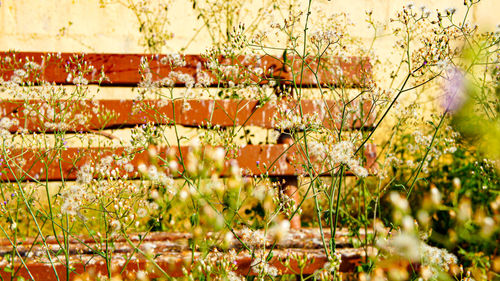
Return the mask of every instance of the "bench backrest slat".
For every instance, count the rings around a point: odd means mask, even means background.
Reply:
[[[183,87],[192,82],[195,84],[200,83],[213,87],[222,86],[228,81],[232,81],[237,84],[246,80],[261,84],[267,84],[271,81],[288,84],[294,79],[296,84],[302,87],[317,87],[318,83],[333,86],[362,87],[371,81],[371,64],[367,58],[359,57],[318,59],[311,57],[306,59],[306,64],[300,76],[302,60],[297,57],[289,57],[285,60],[280,57],[274,57],[270,55],[250,55],[233,58],[219,57],[213,64],[207,59],[200,55],[181,55],[181,63],[170,55],[118,54],[96,54],[24,52],[20,53],[0,52],[0,77],[7,81],[12,77],[15,69],[24,69],[27,61],[35,62],[39,67],[32,76],[27,79],[36,82],[45,81],[51,83],[66,85],[75,83],[75,78],[81,69],[88,69],[82,76],[91,84],[118,86],[136,86],[145,80],[150,72],[151,83],[167,77],[172,78],[175,86]],[[193,79],[186,82],[175,74],[186,74]],[[211,82],[207,83],[206,74],[211,78]],[[101,79],[101,72],[106,75],[106,79]],[[312,72],[317,70],[317,76]]]
[[[286,129],[293,125],[289,119],[301,120],[305,123],[309,120],[330,129],[341,127],[341,120],[345,120],[343,128],[349,129],[370,128],[373,124],[372,104],[370,102],[349,104],[348,108],[356,113],[342,117],[343,107],[341,103],[331,100],[302,100],[300,104],[296,101],[269,102],[263,105],[257,100],[232,100],[145,100],[141,101],[127,100],[92,100],[70,101],[58,100],[50,104],[39,100],[10,100],[0,101],[0,117],[5,117],[16,120],[16,125],[8,128],[10,132],[16,132],[22,128],[31,132],[51,132],[55,131],[88,132],[94,130],[131,127],[149,123],[160,125],[204,126],[215,125],[223,127],[240,126],[257,126],[270,129],[275,128]],[[301,108],[303,118],[299,118]]]
[[[123,147],[111,148],[83,148],[70,147],[62,150],[14,149],[9,155],[9,159],[2,159],[1,167],[4,171],[0,177],[3,181],[33,181],[38,180],[45,181],[76,180],[80,169],[86,166],[105,171],[105,173],[93,171],[94,178],[120,177],[125,176],[129,179],[135,179],[140,177],[142,172],[137,169],[142,165],[148,169],[155,161],[151,155],[152,147],[148,150],[133,149],[129,150]],[[240,148],[233,160],[224,161],[219,170],[221,176],[230,176],[232,166],[240,167],[242,176],[266,175],[278,177],[304,175],[305,171],[302,165],[305,158],[302,151],[295,146],[279,145],[248,145]],[[191,146],[154,147],[155,156],[167,160],[158,168],[174,178],[182,177],[184,170],[182,164],[188,167],[191,161],[201,161],[194,160],[188,156],[195,149]],[[369,169],[374,168],[376,156],[373,145],[367,145],[365,152],[367,162],[365,166]],[[316,174],[329,174],[329,172],[322,164],[324,160],[311,157],[312,167]],[[204,147],[195,153],[206,156],[215,151],[216,147]],[[169,171],[168,165],[168,158],[178,163],[178,171]],[[216,172],[214,162],[206,162],[209,172]],[[126,164],[132,164],[133,170],[127,170]],[[13,170],[6,168],[7,163]],[[121,160],[129,158],[129,162]],[[184,162],[180,162],[181,156]],[[18,170],[20,166],[23,171]]]

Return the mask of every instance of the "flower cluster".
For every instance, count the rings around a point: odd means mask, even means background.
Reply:
[[[349,141],[332,142],[326,143],[311,141],[309,144],[309,150],[312,156],[317,157],[320,161],[320,163],[326,160],[328,164],[328,167],[338,167],[338,165],[343,164],[349,167],[352,172],[359,177],[364,177],[368,176],[368,171],[360,164],[359,160],[355,159],[354,155],[355,147],[353,142]]]

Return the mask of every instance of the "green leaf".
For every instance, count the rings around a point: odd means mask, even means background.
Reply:
[[[272,250],[271,253],[270,251],[266,258],[266,261],[269,262],[273,257],[274,255]]]

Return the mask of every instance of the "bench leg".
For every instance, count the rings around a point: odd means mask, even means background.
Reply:
[[[294,206],[296,209],[300,201],[300,198],[298,190],[298,180],[296,176],[289,176],[281,178],[285,181],[281,186],[281,190],[283,194],[294,200],[295,204]],[[279,137],[277,141],[278,144],[284,144],[293,145],[294,141],[290,134],[282,133]],[[300,229],[301,223],[300,214],[296,213],[293,217],[290,222],[290,229]]]
[[[298,181],[297,177],[284,177],[284,182],[281,186],[282,191],[284,195],[295,201],[294,207],[297,208],[300,202],[300,198],[298,190]],[[300,229],[301,227],[301,221],[300,214],[296,213],[290,221],[290,228],[293,229]]]

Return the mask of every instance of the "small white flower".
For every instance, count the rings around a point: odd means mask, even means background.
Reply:
[[[79,86],[80,85],[88,85],[88,83],[89,83],[87,79],[80,75],[81,76],[78,76],[74,77],[72,82],[74,82],[72,83]]]
[[[17,119],[11,119],[7,117],[2,117],[4,118],[0,119],[0,128],[6,129],[7,130],[11,128],[9,127],[16,126],[17,126],[19,122],[18,121]]]
[[[269,232],[275,241],[279,241],[278,242],[283,240],[286,239],[290,229],[290,222],[287,220],[282,220],[282,221],[276,224],[272,227],[269,230]]]
[[[222,162],[224,160],[225,156],[225,154],[226,154],[224,149],[220,147],[218,147],[215,151],[214,155],[213,156],[214,160],[218,162]]]
[[[177,161],[173,160],[171,160],[170,162],[169,160],[168,166],[171,172],[174,172],[178,170],[178,165]]]
[[[431,191],[431,200],[435,205],[439,205],[441,202],[442,197],[441,194],[438,189],[434,186],[433,186],[430,191]]]
[[[185,100],[183,103],[183,111],[190,111],[192,108],[190,103]]]
[[[13,75],[22,78],[28,77],[26,76],[28,75],[26,71],[22,69],[18,69],[14,70]]]
[[[126,172],[131,173],[134,171],[134,166],[132,164],[128,163],[126,165],[125,163],[124,169]]]
[[[452,8],[447,8],[445,11],[446,14],[448,15],[452,15],[456,12],[456,8],[450,7]]]
[[[389,198],[392,204],[399,209],[403,211],[407,211],[409,208],[409,204],[407,200],[397,192],[394,191],[390,193]]]
[[[201,140],[200,142],[199,136],[198,138],[197,136],[193,138],[190,143],[190,146],[194,147],[195,149],[199,149],[201,145]]]
[[[182,190],[179,194],[180,199],[183,200],[187,199],[188,195],[188,193],[184,190]]]
[[[139,208],[137,211],[137,213],[138,217],[142,218],[146,216],[147,214],[147,213],[146,209],[142,208]]]
[[[147,169],[147,166],[144,164],[142,163],[138,165],[138,171],[142,173],[146,173]]]
[[[40,68],[40,65],[32,61],[29,61],[25,63],[24,66],[25,69],[33,69],[35,70]]]
[[[141,270],[137,272],[136,277],[137,280],[144,281],[149,280],[147,274],[143,271]]]

